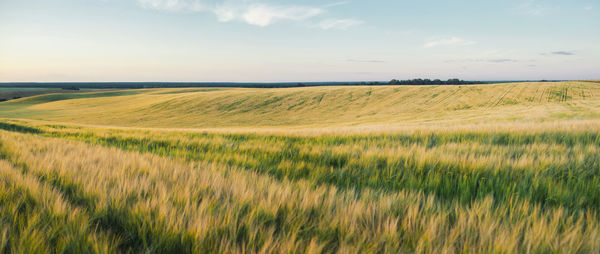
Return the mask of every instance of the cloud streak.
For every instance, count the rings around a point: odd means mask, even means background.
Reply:
[[[575,55],[575,53],[568,51],[552,51],[554,52],[544,53],[540,54],[546,56],[552,55],[565,56],[571,56]]]
[[[425,48],[430,48],[442,46],[466,46],[476,44],[476,42],[457,37],[453,37],[449,38],[445,38],[437,40],[427,42],[422,46]]]
[[[258,2],[251,0],[156,0],[137,0],[138,4],[144,8],[159,10],[171,11],[209,12],[214,14],[219,22],[225,22],[238,21],[257,26],[264,27],[283,21],[302,21],[314,18],[325,13],[328,8],[348,4],[348,1],[336,2],[319,7],[294,5],[277,5]],[[362,21],[351,19],[327,19],[318,23],[317,27],[325,30],[332,29],[340,29],[344,30],[348,28],[362,23]]]
[[[514,62],[516,62],[516,60],[512,59],[502,58],[500,59],[489,59],[487,60],[488,62],[497,63]]]
[[[320,22],[317,26],[322,29],[324,30],[335,29],[346,30],[350,28],[351,27],[359,25],[363,23],[364,22],[360,20],[350,19],[328,19]]]
[[[562,55],[569,56],[574,55],[574,53],[565,51],[554,51],[556,52],[551,52],[551,54],[556,55]]]
[[[480,58],[476,59],[462,59],[448,60],[443,62],[450,63],[478,63],[482,62],[495,63],[512,63],[519,62],[519,61],[514,59],[508,58]]]
[[[375,60],[377,59],[372,60],[368,60],[354,59],[347,59],[347,62],[360,63],[384,63],[387,61],[379,60]]]

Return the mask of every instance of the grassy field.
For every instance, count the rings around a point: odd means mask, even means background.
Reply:
[[[374,87],[320,87],[277,89],[156,89],[44,95],[0,103],[0,222],[0,252],[191,252],[426,253],[487,252],[504,253],[600,253],[600,84],[592,82],[562,82],[458,86]]]
[[[470,124],[526,123],[576,119],[600,119],[599,107],[600,85],[592,82],[562,82],[558,83],[518,83],[490,85],[450,86],[354,87],[312,87],[277,89],[215,88],[157,89],[114,91],[79,94],[54,94],[14,100],[0,105],[0,116],[85,124],[136,127],[185,128],[239,128],[252,131],[257,128],[312,128],[321,129],[354,126],[414,126],[418,127],[437,125],[452,126]]]

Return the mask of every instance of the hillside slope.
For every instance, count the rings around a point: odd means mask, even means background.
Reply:
[[[133,90],[76,94],[62,94],[44,95],[0,103],[0,117],[11,118],[21,118],[101,125],[143,127],[183,128],[264,127],[308,127],[380,125],[447,125],[510,122],[539,122],[569,119],[582,119],[587,120],[600,118],[600,85],[592,82],[562,82],[558,83],[521,83],[461,86],[435,86],[315,87],[276,89],[214,88],[160,89]]]

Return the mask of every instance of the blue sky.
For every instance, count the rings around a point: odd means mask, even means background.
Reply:
[[[505,0],[501,1],[481,0],[363,1],[263,0],[0,0],[0,82],[23,81],[240,81],[263,82],[296,81],[340,81],[426,78],[484,80],[561,79],[600,79],[600,3],[596,0]]]

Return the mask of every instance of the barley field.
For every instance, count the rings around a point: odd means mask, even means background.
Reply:
[[[217,88],[147,89],[97,92],[47,94],[0,102],[0,253],[342,253],[600,253],[600,83],[587,81],[453,86],[398,86],[310,87],[275,89]]]

